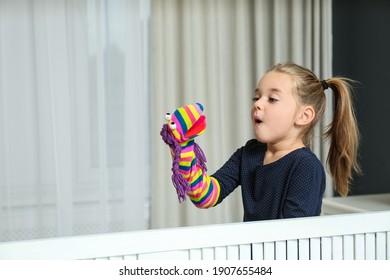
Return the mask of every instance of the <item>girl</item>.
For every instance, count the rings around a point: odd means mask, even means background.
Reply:
[[[202,152],[193,140],[205,130],[205,118],[202,113],[204,108],[199,104],[185,106],[176,110],[172,116],[167,116],[168,124],[164,125],[161,134],[164,140],[171,148],[173,155],[173,181],[178,191],[179,199],[185,199],[186,194],[198,208],[212,207],[218,204],[240,185],[241,186],[244,211],[244,221],[249,221],[312,216],[320,215],[323,195],[325,188],[325,174],[323,166],[314,153],[311,152],[310,147],[314,127],[321,118],[325,109],[326,91],[329,87],[333,91],[335,100],[333,121],[324,135],[330,139],[330,148],[327,161],[337,192],[343,196],[347,196],[353,172],[360,172],[357,157],[359,135],[351,99],[350,79],[336,77],[321,81],[308,69],[292,63],[274,65],[261,79],[255,89],[251,113],[253,126],[256,139],[249,140],[243,147],[239,148],[221,168],[211,176],[207,175]]]

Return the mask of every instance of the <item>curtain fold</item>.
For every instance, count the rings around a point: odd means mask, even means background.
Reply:
[[[326,78],[331,76],[331,0],[300,0],[296,1],[282,0],[267,0],[249,1],[227,0],[193,1],[167,0],[165,1],[152,1],[151,42],[152,80],[151,101],[153,122],[151,127],[152,155],[151,227],[156,228],[242,221],[242,207],[240,189],[236,190],[220,205],[212,209],[196,209],[189,200],[179,205],[170,177],[171,160],[168,147],[163,143],[159,134],[166,112],[173,112],[177,107],[198,101],[204,105],[207,119],[207,131],[196,140],[205,152],[208,162],[209,175],[217,170],[236,149],[244,145],[246,141],[253,137],[250,119],[250,110],[253,91],[261,75],[272,65],[279,62],[294,61],[312,69],[321,77]],[[320,136],[329,121],[333,110],[329,105],[323,121],[317,128],[316,133],[317,137],[313,149],[324,164],[328,146]],[[328,175],[327,195],[332,195],[332,183]],[[328,96],[328,105],[332,103],[332,97]]]

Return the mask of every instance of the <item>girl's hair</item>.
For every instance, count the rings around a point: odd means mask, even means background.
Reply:
[[[327,163],[335,184],[336,190],[342,197],[348,195],[353,172],[360,173],[361,171],[357,159],[358,149],[360,136],[352,101],[352,80],[342,77],[335,77],[325,80],[319,80],[315,74],[310,70],[294,63],[287,63],[283,64],[278,64],[269,69],[268,72],[277,72],[286,74],[293,78],[293,91],[298,97],[300,104],[313,106],[315,113],[315,118],[303,133],[303,142],[306,146],[310,146],[313,135],[313,129],[323,115],[325,110],[326,98],[325,90],[329,87],[333,91],[334,97],[334,104],[333,121],[328,127],[324,135],[330,140],[330,147],[327,159]]]

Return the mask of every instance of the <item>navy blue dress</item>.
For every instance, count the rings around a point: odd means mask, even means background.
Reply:
[[[272,163],[264,165],[263,161],[266,149],[266,145],[259,142],[255,139],[247,141],[246,145],[238,149],[230,158],[218,171],[212,175],[219,181],[221,188],[221,192],[217,204],[221,202],[226,197],[239,186],[241,185],[242,196],[244,211],[244,221],[252,221],[299,217],[314,216],[320,215],[321,211],[322,199],[325,188],[325,174],[323,166],[315,154],[308,148],[297,149]]]

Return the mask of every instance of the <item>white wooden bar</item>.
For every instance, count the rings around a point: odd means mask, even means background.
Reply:
[[[67,237],[0,243],[0,259],[139,259],[176,259],[180,260],[193,259],[199,260],[230,259],[250,259],[267,260],[286,259],[291,260],[328,259],[390,259],[390,211],[359,213],[255,222],[226,224],[192,227],[174,228],[116,233]]]
[[[376,255],[375,259],[380,260],[385,260],[386,258],[386,237],[386,233],[380,232],[382,233],[377,233],[376,238]]]
[[[356,260],[364,260],[365,258],[365,235],[363,234],[356,234],[355,236],[354,249],[355,247],[354,258]]]
[[[331,260],[332,258],[332,237],[322,237],[321,240],[321,259],[324,260]]]
[[[286,256],[288,260],[298,260],[298,240],[287,240],[287,256]]]
[[[347,236],[343,236],[343,259],[346,260],[353,260],[354,258],[354,236],[352,235],[345,235]]]

